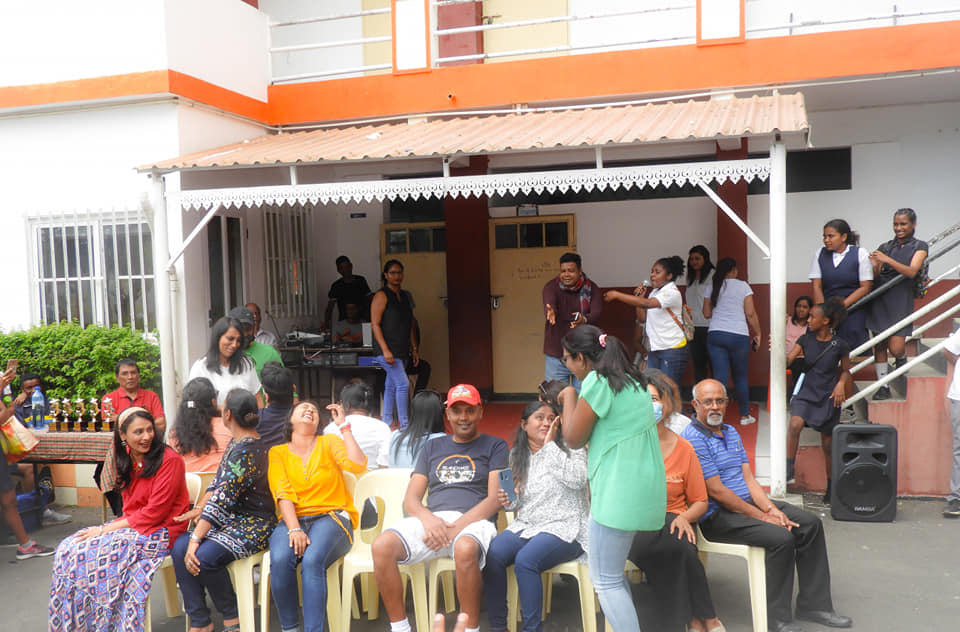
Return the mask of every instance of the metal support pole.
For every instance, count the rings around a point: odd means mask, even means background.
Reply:
[[[177,402],[176,375],[176,361],[174,347],[174,331],[172,317],[172,304],[167,264],[169,257],[167,217],[167,208],[163,176],[153,174],[149,202],[152,208],[152,240],[157,326],[159,337],[163,407],[169,416],[176,410]]]
[[[786,324],[781,315],[787,313],[786,292],[786,149],[778,135],[770,150],[771,166],[769,194],[770,256],[769,262],[770,268],[770,378],[769,382],[770,416],[770,488],[772,497],[783,498],[786,494],[786,451],[787,411],[784,403],[786,399]]]
[[[771,248],[766,245],[756,234],[729,206],[710,186],[709,184],[703,181],[696,182],[700,187],[720,208],[746,235],[761,251],[766,258],[771,256]],[[771,202],[771,213],[773,212]]]

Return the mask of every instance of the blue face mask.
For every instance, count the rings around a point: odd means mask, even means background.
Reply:
[[[663,413],[663,406],[662,402],[652,402],[653,410],[656,422],[658,422],[662,419]]]

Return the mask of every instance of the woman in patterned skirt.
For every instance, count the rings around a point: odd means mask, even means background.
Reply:
[[[223,413],[223,422],[233,436],[202,506],[176,519],[183,520],[199,516],[193,532],[181,535],[174,544],[172,556],[175,571],[192,632],[212,632],[213,625],[205,598],[206,591],[223,618],[225,632],[239,631],[237,599],[227,569],[228,564],[264,549],[276,523],[275,505],[268,484],[268,447],[262,444],[256,430],[259,418],[256,398],[245,389],[234,389],[227,396]]]
[[[60,543],[55,554],[49,609],[49,631],[54,632],[120,631],[139,632],[144,629],[145,609],[154,573],[169,552],[170,543],[185,531],[186,525],[173,520],[188,509],[189,503],[183,459],[164,443],[156,431],[152,415],[142,407],[131,407],[121,413],[114,431],[114,457],[123,500],[124,513],[117,519],[103,525],[83,529]]]

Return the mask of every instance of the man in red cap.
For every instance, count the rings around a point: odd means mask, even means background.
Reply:
[[[451,557],[455,560],[457,592],[462,612],[467,615],[467,632],[479,630],[479,614],[482,595],[482,572],[489,543],[497,533],[493,520],[501,507],[498,497],[499,484],[497,472],[507,467],[509,449],[504,440],[477,432],[483,409],[480,396],[474,385],[458,384],[449,390],[446,403],[446,415],[453,434],[429,440],[420,453],[404,498],[404,507],[409,517],[389,526],[373,543],[373,556],[376,580],[391,624],[391,632],[409,632],[398,564],[413,564],[441,557]],[[428,503],[425,507],[421,501],[429,489]]]

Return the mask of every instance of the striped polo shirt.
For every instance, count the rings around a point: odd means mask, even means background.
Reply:
[[[725,486],[746,502],[752,502],[749,491],[743,476],[742,465],[749,462],[748,457],[738,433],[732,426],[724,424],[720,435],[715,434],[698,420],[694,419],[680,434],[691,443],[695,450],[699,459],[705,481],[718,475]],[[702,520],[713,514],[720,506],[711,496],[707,511],[701,519]]]

